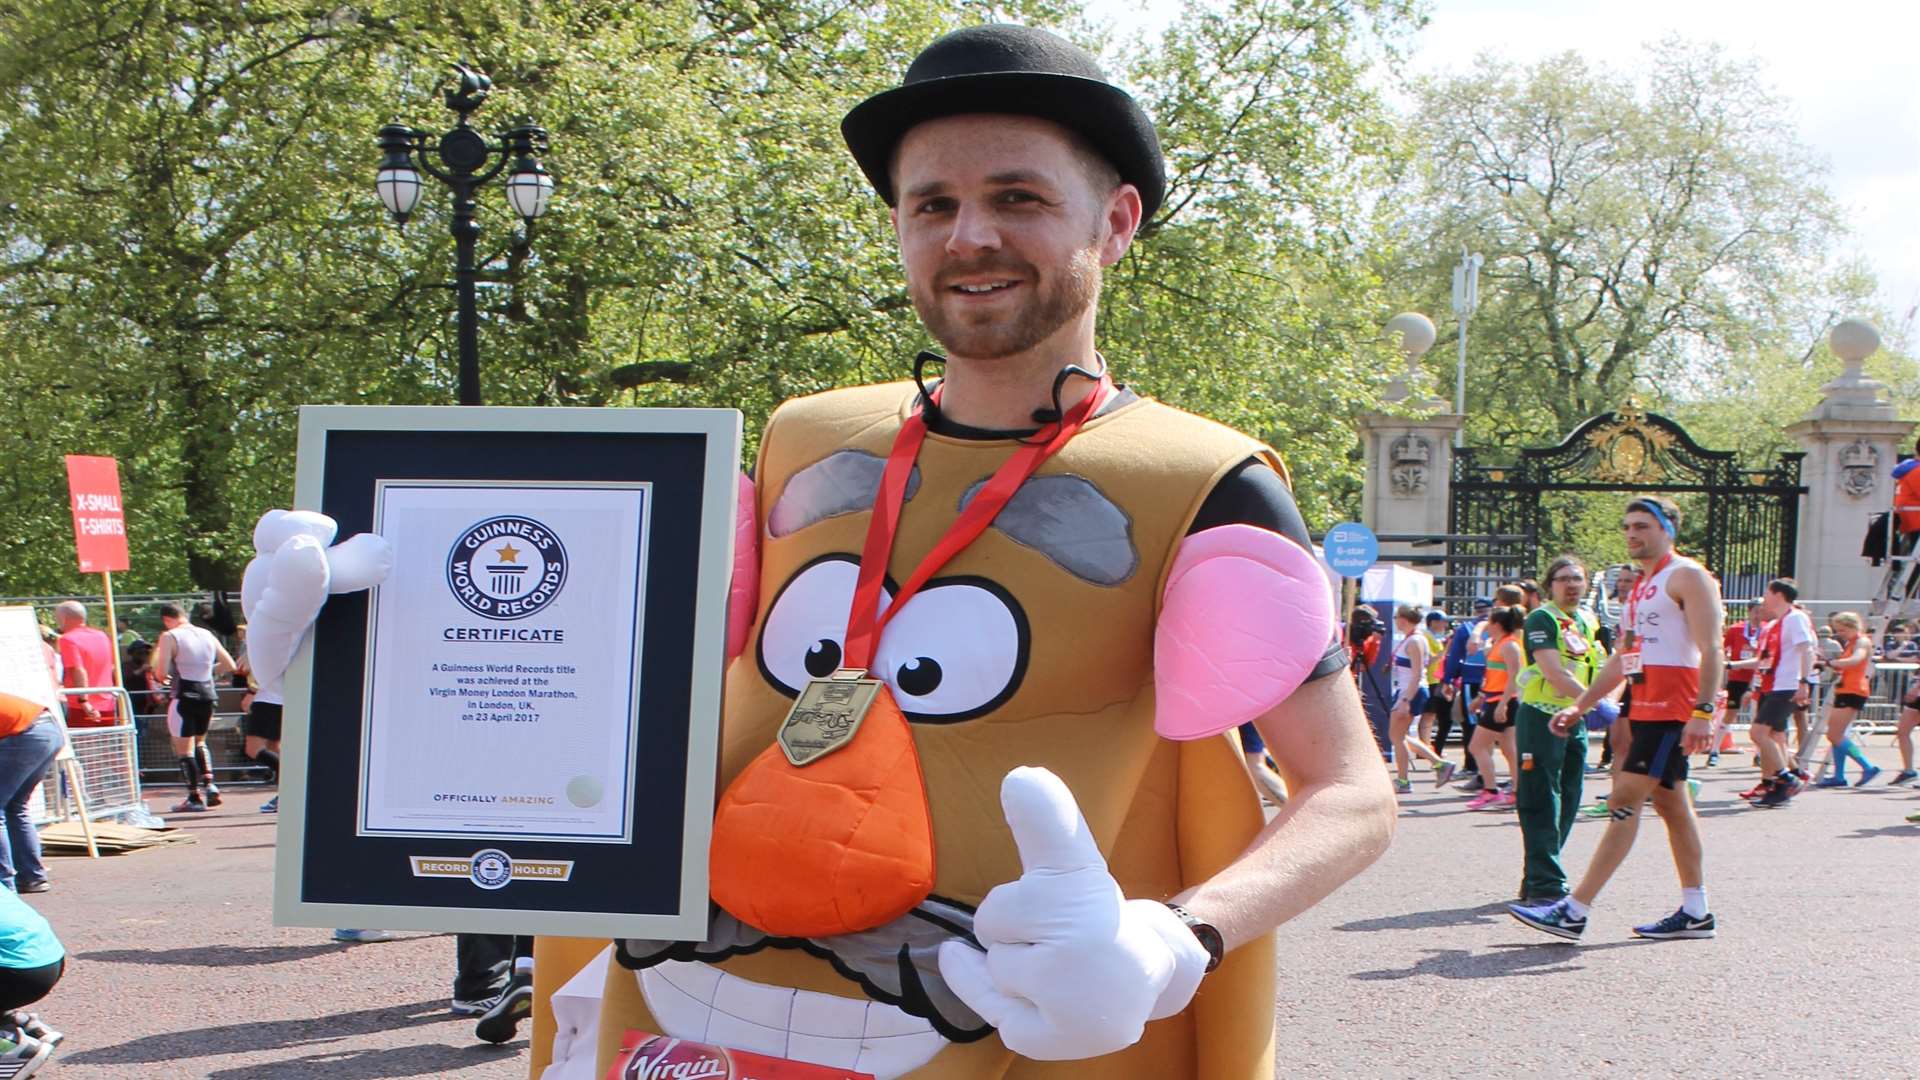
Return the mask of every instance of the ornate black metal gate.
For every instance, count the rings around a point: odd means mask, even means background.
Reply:
[[[1720,580],[1724,596],[1757,597],[1768,578],[1793,574],[1799,509],[1801,453],[1782,453],[1769,469],[1741,469],[1733,452],[1702,449],[1679,425],[1630,401],[1624,408],[1585,420],[1557,447],[1524,449],[1504,463],[1481,461],[1482,452],[1468,447],[1456,452],[1451,480],[1450,533],[1447,592],[1457,605],[1474,596],[1487,596],[1497,581],[1512,580],[1516,566],[1535,574],[1546,556],[1571,546],[1565,528],[1556,529],[1551,501],[1581,498],[1560,493],[1663,493],[1675,499],[1684,511],[1679,548],[1701,559]]]

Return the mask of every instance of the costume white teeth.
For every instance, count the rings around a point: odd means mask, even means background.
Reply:
[[[734,976],[698,961],[666,961],[635,973],[650,1012],[666,1036],[872,1074],[878,1080],[894,1080],[930,1061],[948,1042],[926,1021],[885,1003],[764,985]]]

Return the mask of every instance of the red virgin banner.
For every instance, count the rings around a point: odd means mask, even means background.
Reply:
[[[67,455],[65,459],[68,475],[79,569],[86,574],[129,570],[129,556],[117,463],[113,457]]]

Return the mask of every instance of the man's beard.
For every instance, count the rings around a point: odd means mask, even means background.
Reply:
[[[983,360],[998,359],[1031,350],[1088,309],[1100,293],[1101,273],[1097,249],[1092,247],[1076,250],[1060,274],[1041,277],[1025,262],[992,258],[973,263],[944,266],[931,283],[914,283],[911,290],[914,307],[930,333],[950,355]],[[1022,278],[1021,288],[1031,290],[1013,313],[954,315],[945,306],[952,279],[989,273],[998,270]]]

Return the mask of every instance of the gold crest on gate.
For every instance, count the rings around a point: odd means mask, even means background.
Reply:
[[[830,678],[810,680],[802,689],[777,733],[777,741],[790,763],[796,767],[803,767],[846,745],[851,741],[872,705],[882,684],[879,680],[864,677],[866,672],[848,669],[836,672]]]

